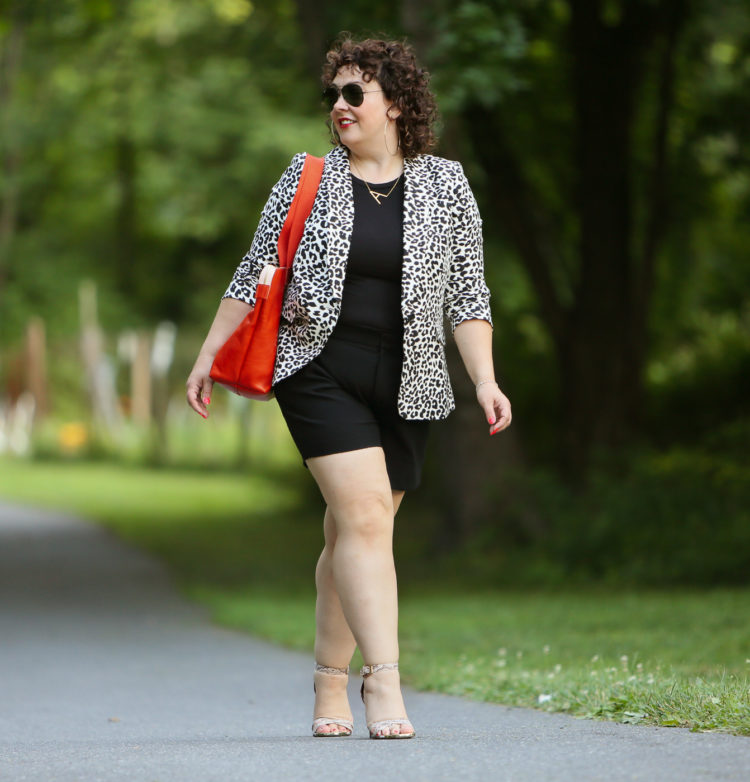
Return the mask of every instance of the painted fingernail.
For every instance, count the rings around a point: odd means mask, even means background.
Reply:
[[[210,404],[210,398],[208,397],[204,397],[202,401],[203,401],[204,404]]]
[[[493,417],[489,417],[488,419],[488,423],[491,425],[493,425],[495,422],[495,418]]]

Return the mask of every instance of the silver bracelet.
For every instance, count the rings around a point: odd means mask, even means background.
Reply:
[[[476,384],[476,391],[478,391],[480,387],[484,384],[489,383],[493,383],[496,385],[498,385],[496,380],[492,379],[493,380],[483,380]]]

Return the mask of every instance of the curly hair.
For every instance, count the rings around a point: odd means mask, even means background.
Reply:
[[[400,111],[396,124],[401,149],[404,157],[411,158],[430,150],[436,143],[433,127],[437,114],[435,99],[429,88],[429,73],[418,65],[412,47],[404,41],[390,41],[373,39],[355,40],[347,33],[342,33],[327,54],[322,75],[323,88],[329,87],[341,67],[356,67],[360,69],[366,82],[376,79],[386,96]],[[332,129],[334,145],[341,142]]]

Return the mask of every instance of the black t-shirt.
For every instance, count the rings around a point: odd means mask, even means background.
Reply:
[[[352,175],[354,202],[354,222],[343,292],[339,323],[398,333],[403,329],[401,310],[401,284],[403,257],[403,209],[404,183],[402,174],[392,192],[378,204],[370,194],[364,181]],[[388,193],[396,180],[369,186],[375,192]]]

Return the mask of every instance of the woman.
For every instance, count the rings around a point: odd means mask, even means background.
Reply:
[[[459,163],[425,154],[433,143],[434,101],[428,87],[428,74],[419,68],[410,47],[400,42],[343,39],[327,55],[323,78],[335,148],[326,155],[321,184],[294,261],[292,278],[285,293],[273,389],[292,436],[325,499],[324,547],[316,568],[315,700],[313,730],[314,736],[346,736],[352,733],[352,716],[346,692],[349,663],[357,645],[364,659],[362,693],[371,738],[412,738],[416,733],[406,715],[398,673],[397,588],[392,549],[393,519],[405,493],[419,483],[429,421],[444,418],[454,407],[444,348],[443,317],[447,317],[492,435],[511,424],[511,404],[495,382],[491,350],[492,327],[488,292],[483,275],[481,220],[471,191]],[[299,179],[305,155],[297,155],[270,194],[250,250],[238,267],[187,382],[188,403],[205,418],[212,388],[209,372],[216,352],[253,306],[258,274],[265,263],[278,262],[276,243]]]

